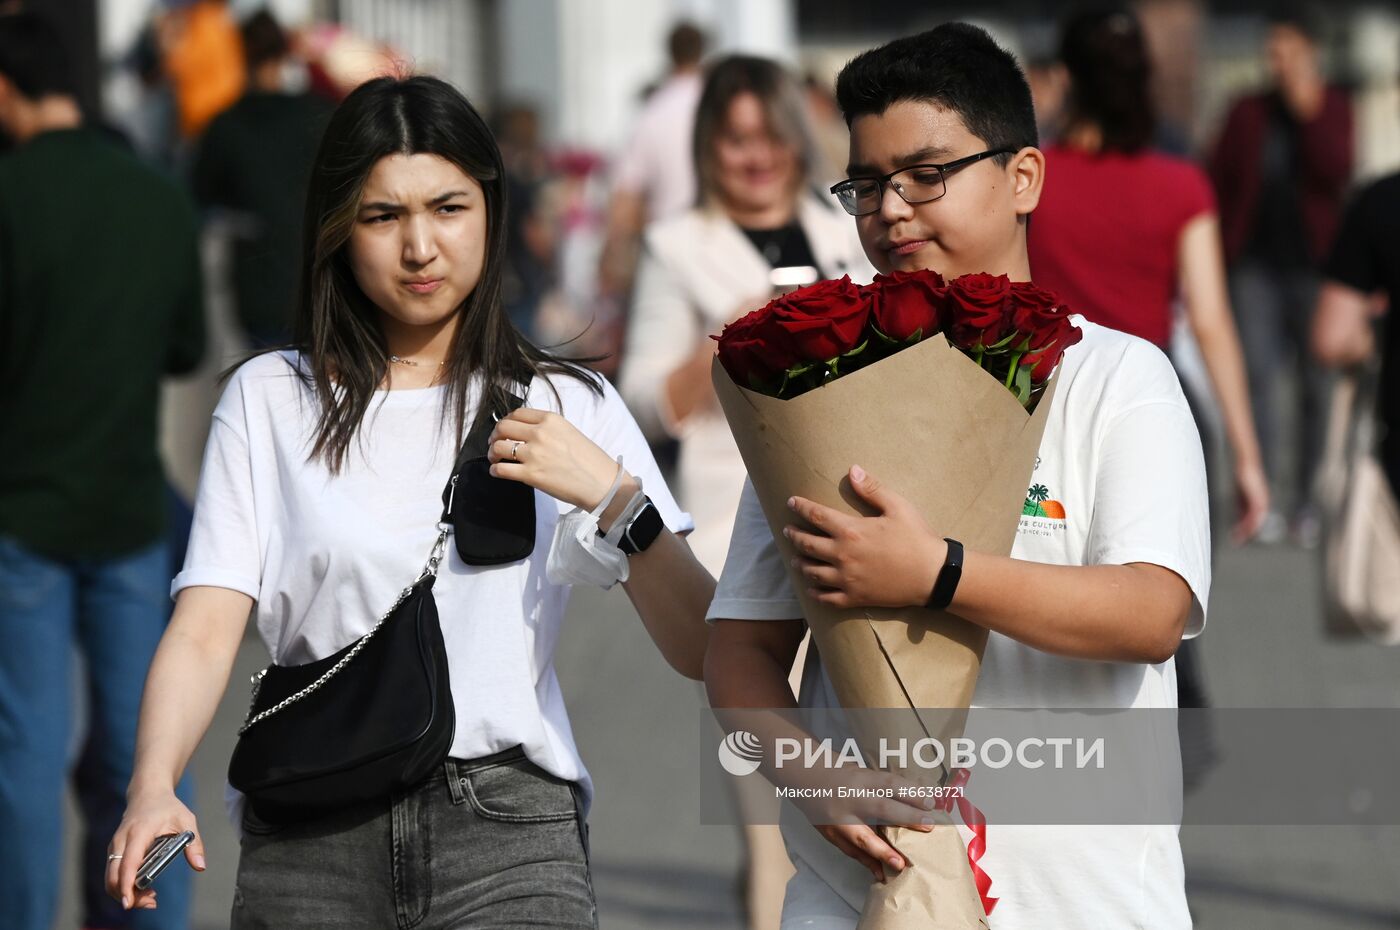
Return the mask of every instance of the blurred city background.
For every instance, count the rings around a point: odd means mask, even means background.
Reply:
[[[208,343],[200,368],[163,387],[159,446],[173,494],[176,538],[182,503],[192,498],[220,371],[252,348],[285,338],[280,270],[258,264],[296,225],[308,148],[302,137],[277,126],[312,126],[336,100],[370,75],[415,70],[450,79],[492,120],[512,177],[510,313],[537,342],[610,359],[599,366],[614,378],[623,364],[639,237],[647,222],[665,216],[672,177],[649,189],[641,150],[659,147],[657,131],[686,154],[698,80],[694,66],[738,51],[779,60],[802,82],[820,158],[809,179],[821,191],[844,175],[845,127],[831,97],[835,72],[860,49],[955,18],[980,23],[1020,56],[1032,80],[1043,133],[1055,138],[1067,80],[1057,62],[1059,28],[1070,5],[1053,2],[850,2],[846,0],[112,0],[0,0],[0,9],[32,8],[51,14],[67,41],[85,117],[123,139],[150,165],[182,184],[200,204]],[[699,825],[694,764],[702,690],[666,669],[620,591],[576,592],[557,661],[580,746],[597,785],[591,846],[603,928],[744,927],[744,839],[736,828]],[[1251,544],[1227,542],[1233,504],[1221,417],[1191,327],[1179,320],[1169,346],[1210,434],[1219,523],[1210,623],[1199,645],[1200,679],[1210,702],[1222,706],[1400,706],[1400,652],[1329,633],[1324,624],[1317,518],[1295,479],[1309,455],[1299,416],[1302,377],[1286,376],[1264,388],[1281,414],[1268,451],[1276,502]],[[1400,827],[1361,829],[1193,827],[1182,831],[1190,898],[1197,925],[1208,930],[1400,927]],[[1146,0],[1135,5],[1152,58],[1157,147],[1208,166],[1233,102],[1271,82],[1265,51],[1275,4],[1245,0]],[[1400,10],[1392,4],[1332,0],[1321,8],[1315,39],[1325,80],[1347,96],[1352,116],[1343,197],[1400,168]],[[247,676],[267,661],[251,627],[229,693],[193,767],[211,869],[195,881],[194,927],[226,926],[238,846],[222,811],[223,773],[247,699]],[[79,927],[77,807],[69,815],[59,927]],[[256,112],[239,121],[220,117],[252,91],[296,97],[300,103],[260,124]],[[659,438],[658,452],[675,458],[672,444]]]

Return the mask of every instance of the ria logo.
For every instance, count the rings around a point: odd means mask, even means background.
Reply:
[[[722,742],[718,751],[718,759],[725,771],[734,776],[742,776],[750,774],[757,770],[762,760],[762,745],[758,737],[751,732],[739,730],[728,734]]]

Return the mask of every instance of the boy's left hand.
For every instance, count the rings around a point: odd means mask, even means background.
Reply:
[[[881,482],[854,465],[848,476],[855,492],[878,512],[872,517],[851,516],[800,497],[790,498],[789,507],[815,531],[788,524],[783,531],[798,554],[795,562],[808,584],[808,594],[821,603],[840,608],[922,606],[926,604],[946,556],[947,546],[906,499],[882,486]]]

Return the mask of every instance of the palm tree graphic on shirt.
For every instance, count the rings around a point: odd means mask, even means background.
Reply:
[[[1026,499],[1023,506],[1023,516],[1029,516],[1065,520],[1065,511],[1063,506],[1060,502],[1050,499],[1050,492],[1047,486],[1043,484],[1036,484],[1028,488]]]

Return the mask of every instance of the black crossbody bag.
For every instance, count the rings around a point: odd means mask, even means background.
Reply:
[[[449,534],[466,565],[499,565],[529,557],[535,542],[534,490],[528,485],[491,476],[486,456],[491,421],[471,431],[463,445],[443,494],[444,508],[426,566],[370,631],[331,656],[300,666],[270,665],[254,677],[252,703],[229,764],[229,783],[245,795],[258,818],[274,824],[310,819],[353,805],[384,798],[423,779],[446,759],[456,723],[445,648],[432,590]],[[501,417],[523,405],[523,400],[512,395]]]

